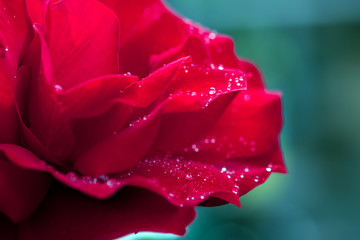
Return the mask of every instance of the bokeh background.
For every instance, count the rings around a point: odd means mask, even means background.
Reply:
[[[220,33],[228,34],[234,38],[238,55],[250,59],[258,65],[262,71],[269,89],[277,89],[283,91],[283,107],[285,123],[281,137],[284,155],[289,171],[288,175],[273,174],[266,183],[241,198],[242,209],[229,205],[213,208],[197,208],[198,216],[184,237],[170,235],[146,234],[129,235],[126,239],[151,240],[155,239],[176,240],[266,240],[270,239],[283,240],[356,240],[360,239],[360,0],[354,0],[225,0],[167,0],[168,4],[185,16]]]

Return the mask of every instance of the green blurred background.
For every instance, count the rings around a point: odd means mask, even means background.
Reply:
[[[241,210],[231,205],[213,208],[198,208],[196,221],[189,227],[186,236],[181,238],[170,235],[141,234],[128,236],[127,239],[140,239],[227,240],[323,240],[356,240],[360,239],[360,45],[360,0],[354,0],[263,0],[168,0],[169,5],[185,16],[218,32],[227,34],[235,38],[237,55],[250,59],[258,65],[262,71],[269,89],[277,89],[283,91],[283,107],[285,123],[281,137],[283,150],[289,173],[288,175],[273,174],[267,182],[240,199],[242,204]]]

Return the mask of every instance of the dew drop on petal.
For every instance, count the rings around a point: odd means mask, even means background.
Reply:
[[[7,47],[0,43],[0,56],[1,58],[5,58],[7,54],[8,50],[8,47]]]
[[[232,188],[232,192],[235,194],[238,194],[239,192],[239,186],[235,185],[233,189]]]
[[[209,91],[209,94],[212,95],[216,93],[216,89],[213,87],[211,87]]]
[[[55,92],[58,93],[62,93],[63,91],[63,89],[61,85],[55,84],[54,87]]]
[[[192,176],[193,175],[187,174],[185,178],[188,180],[192,180]]]
[[[213,39],[212,40],[216,38],[216,34],[213,32],[212,31],[209,35],[209,39]]]

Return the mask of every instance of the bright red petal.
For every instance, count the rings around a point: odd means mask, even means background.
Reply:
[[[135,188],[127,188],[121,191],[110,199],[101,201],[90,198],[67,188],[58,186],[53,188],[51,192],[44,203],[32,217],[20,225],[19,230],[19,240],[77,239],[98,240],[111,240],[132,233],[142,231],[148,231],[170,233],[181,235],[185,234],[185,227],[194,219],[195,213],[193,208],[183,207],[177,207],[170,204],[163,198],[153,193]]]

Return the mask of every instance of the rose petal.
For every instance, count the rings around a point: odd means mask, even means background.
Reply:
[[[191,62],[191,58],[187,57],[184,57],[168,64],[157,70],[145,78],[141,80],[136,84],[125,91],[124,94],[117,99],[119,101],[135,107],[147,107],[161,96],[165,94],[165,92],[170,85],[173,80],[174,75],[176,74],[178,70],[182,68],[185,64]]]
[[[136,83],[138,79],[136,76],[118,75],[108,75],[89,80],[78,85],[74,88],[70,89],[63,93],[59,92],[58,99],[62,106],[62,111],[71,118],[81,118],[94,116],[99,115],[105,111],[103,110],[110,107],[115,103],[110,100],[118,97],[123,91],[132,85]]]
[[[154,70],[168,63],[180,58],[188,56],[192,56],[192,62],[196,64],[203,65],[205,63],[210,64],[210,58],[208,50],[205,45],[201,39],[194,35],[190,35],[184,39],[182,43],[160,54],[151,56],[150,60],[151,64],[151,69]]]
[[[278,143],[275,143],[269,151],[264,154],[257,156],[253,157],[237,158],[228,160],[222,163],[216,164],[217,168],[223,169],[225,173],[229,175],[235,184],[239,186],[238,193],[240,196],[245,194],[257,186],[265,182],[265,181],[269,176],[272,172],[286,173],[286,169],[283,160],[282,154]]]
[[[201,140],[188,144],[185,149],[189,150],[180,155],[190,159],[211,163],[220,162],[233,157],[250,157],[265,154],[277,141],[282,126],[281,103],[279,93],[268,93],[260,90],[258,91],[244,91],[236,97],[228,107],[219,120],[206,134]],[[195,149],[190,146],[196,146]]]
[[[97,174],[120,172],[125,170],[133,166],[146,155],[156,136],[158,131],[160,120],[160,113],[161,107],[157,110],[155,110],[149,115],[144,117],[137,122],[130,123],[130,127],[126,128],[118,133],[116,131],[113,136],[105,139],[99,143],[98,143],[81,155],[79,159],[76,160],[74,167],[75,169],[83,174],[93,176]]]
[[[121,191],[110,199],[101,201],[93,199],[63,187],[58,186],[53,188],[45,202],[37,212],[28,220],[22,223],[19,228],[19,240],[66,239],[110,240],[123,236],[127,234],[142,231],[148,231],[170,233],[181,235],[185,234],[185,227],[194,219],[195,213],[193,208],[184,207],[182,208],[176,207],[170,204],[163,198],[147,191],[134,188],[128,188]]]
[[[222,115],[224,111],[235,95],[235,93],[220,96],[213,101],[205,108],[196,109],[196,111],[184,111],[173,113],[164,114],[162,117],[159,132],[150,153],[162,152],[169,153],[176,153],[183,152],[185,148],[199,140],[208,132]],[[170,106],[174,108],[174,105]],[[184,108],[183,104],[181,107]]]
[[[28,115],[28,120],[24,119],[33,133],[50,153],[55,157],[61,161],[67,157],[71,152],[75,143],[74,136],[71,127],[71,120],[75,118],[92,116],[101,114],[110,108],[115,104],[112,100],[124,90],[128,87],[136,82],[137,78],[133,76],[115,75],[107,75],[85,81],[72,88],[65,90],[59,85],[54,85],[51,75],[51,69],[49,53],[46,42],[39,25],[35,25],[36,35],[37,39],[34,40],[36,46],[36,41],[41,42],[41,57],[43,73],[37,78],[31,82],[32,86],[29,104]],[[33,143],[29,142],[28,146]]]
[[[113,10],[120,20],[121,32],[122,36],[120,44],[119,54],[120,64],[120,72],[130,72],[141,77],[148,75],[151,71],[150,59],[152,55],[161,53],[180,44],[188,34],[188,29],[181,19],[168,11],[161,1],[157,0],[125,1],[115,1],[103,0],[103,2]]]
[[[6,214],[14,222],[20,221],[28,217],[38,207],[45,196],[50,185],[50,176],[47,174],[24,169],[13,164],[12,162],[23,161],[27,161],[26,156],[20,153],[14,154],[9,148],[13,145],[0,144],[0,151],[5,157],[0,157],[0,180],[0,211]]]
[[[181,109],[181,103],[176,97],[180,95],[187,95],[199,101],[201,107],[196,110],[207,107],[210,103],[218,97],[229,93],[246,89],[246,75],[241,71],[233,69],[224,69],[222,65],[216,66],[212,64],[208,67],[203,67],[200,65],[189,63],[184,65],[182,71],[178,71],[174,77],[174,80],[168,90],[169,98],[169,103],[166,107],[165,112],[185,112],[187,103],[185,101],[185,108]],[[171,107],[176,103],[175,108]]]
[[[219,34],[209,33],[214,35],[210,38],[208,36],[207,46],[209,50],[213,63],[217,65],[221,64],[225,67],[230,68],[236,68],[242,71],[247,74],[248,89],[263,89],[264,86],[261,74],[256,66],[247,60],[243,59],[239,59],[236,55],[234,51],[234,42],[230,37]]]
[[[20,56],[24,47],[27,43],[30,36],[30,27],[26,17],[24,2],[20,0],[12,1],[5,1],[0,2],[0,69],[0,142],[18,142],[18,123],[17,116],[14,104],[14,84],[16,80],[16,72],[18,64],[20,60]]]
[[[68,89],[86,80],[103,75],[114,74],[118,74],[118,55],[119,25],[118,20],[112,12],[100,3],[94,0],[79,1],[73,0],[63,0],[53,4],[49,2],[47,7],[45,29],[44,28],[45,38],[48,46],[53,77],[56,83],[64,89]],[[65,42],[63,37],[58,36],[67,37]]]

